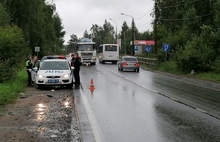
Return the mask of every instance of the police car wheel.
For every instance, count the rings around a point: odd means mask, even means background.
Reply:
[[[43,87],[43,86],[38,84],[38,86],[36,83],[36,89],[42,89]]]
[[[66,86],[68,89],[72,89],[73,87],[73,83],[70,84]]]

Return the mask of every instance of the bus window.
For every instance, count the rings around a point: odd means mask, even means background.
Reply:
[[[117,46],[111,45],[105,45],[105,51],[117,51]]]

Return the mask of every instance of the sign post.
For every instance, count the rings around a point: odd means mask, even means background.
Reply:
[[[152,52],[152,47],[148,45],[149,46],[146,46],[145,50],[148,54],[148,59],[149,57],[149,53]]]
[[[162,47],[162,51],[166,52],[165,53],[165,63],[167,60],[167,52],[169,52],[171,50],[170,45],[171,44],[165,43],[167,44],[163,44]]]
[[[40,47],[35,47],[35,51],[37,54],[37,58],[38,56],[38,52],[40,52]]]

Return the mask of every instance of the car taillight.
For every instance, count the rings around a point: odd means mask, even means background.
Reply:
[[[123,62],[122,65],[123,66],[127,66],[128,65],[127,62]]]
[[[140,66],[140,64],[139,63],[135,63],[135,66]]]
[[[62,56],[57,57],[60,59],[66,59],[66,57],[61,55]]]

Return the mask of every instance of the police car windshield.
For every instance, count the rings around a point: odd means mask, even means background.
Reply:
[[[70,68],[68,62],[64,61],[47,61],[43,62],[43,63],[40,68],[40,70],[69,70]]]

